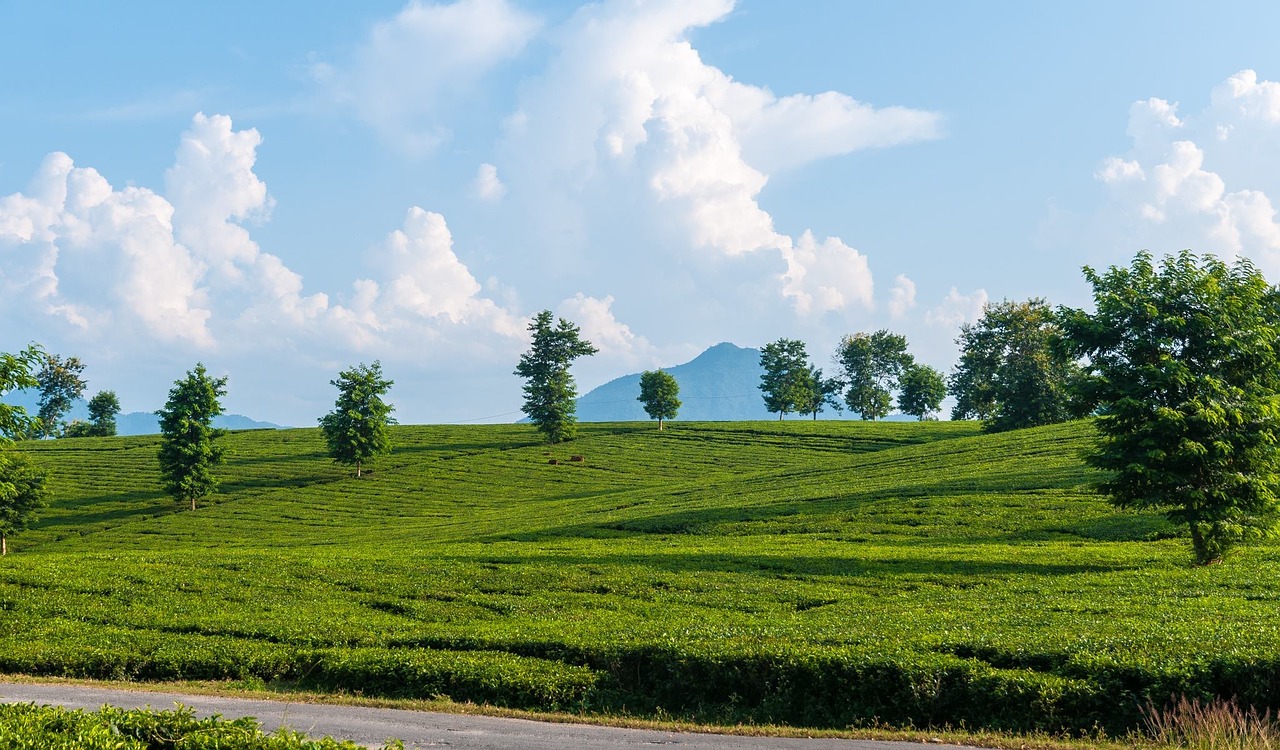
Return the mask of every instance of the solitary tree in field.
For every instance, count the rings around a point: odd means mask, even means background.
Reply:
[[[921,364],[912,364],[905,370],[900,379],[900,391],[898,399],[898,407],[902,413],[915,416],[920,420],[928,419],[938,412],[947,393],[944,375],[933,367]]]
[[[859,333],[844,337],[837,350],[836,359],[844,370],[844,379],[847,389],[845,397],[847,406],[866,420],[875,420],[888,415],[892,403],[891,392],[898,387],[898,380],[907,366],[914,362],[907,350],[906,337],[883,330],[869,334]]]
[[[166,491],[180,502],[189,502],[192,511],[196,510],[197,501],[216,490],[217,482],[212,469],[223,460],[223,448],[215,443],[226,432],[212,427],[212,420],[223,412],[219,399],[226,394],[226,378],[211,378],[203,365],[198,363],[195,369],[174,384],[165,407],[156,412],[160,419],[162,438],[159,454],[160,469]]]
[[[771,412],[777,412],[781,421],[787,412],[798,411],[811,400],[810,365],[804,342],[798,340],[781,338],[762,347],[760,357],[760,362],[763,372],[759,386],[767,409]]]
[[[32,344],[22,351],[15,354],[0,352],[0,397],[12,391],[39,387],[34,372],[44,361],[45,354],[39,346]],[[24,408],[0,402],[0,445],[9,441],[24,438],[36,431],[38,420],[27,413]]]
[[[59,435],[64,427],[63,418],[72,407],[75,400],[83,395],[86,384],[82,376],[84,365],[77,357],[69,357],[65,359],[55,354],[47,354],[36,377],[40,394],[38,416],[40,421],[39,432],[42,437],[53,437]]]
[[[675,419],[682,402],[678,399],[679,385],[673,376],[659,369],[655,371],[645,371],[640,377],[640,394],[638,398],[650,418],[658,420],[659,431],[663,429],[663,419]]]
[[[45,474],[31,463],[24,455],[11,450],[0,450],[0,555],[7,555],[7,538],[25,529],[30,522],[37,520],[37,512],[46,505],[47,489],[45,485]]]
[[[532,337],[531,347],[520,359],[514,374],[525,379],[523,411],[533,424],[547,436],[549,442],[558,443],[572,438],[576,429],[576,385],[569,369],[574,359],[597,353],[598,349],[581,337],[580,328],[561,317],[554,325],[551,310],[544,310],[534,317],[528,327]]]
[[[986,306],[982,318],[975,324],[963,324],[957,343],[961,348],[960,360],[950,378],[950,389],[956,400],[952,419],[982,419],[985,431],[996,432],[1061,422],[1088,414],[1088,405],[1076,397],[1074,386],[1082,372],[1074,357],[1061,345],[1063,336],[1058,317],[1042,298],[1019,303],[1007,300]]]
[[[340,373],[337,380],[330,381],[340,392],[333,411],[320,418],[319,422],[326,439],[330,456],[337,462],[355,466],[357,479],[362,476],[362,462],[391,450],[388,426],[395,421],[389,416],[395,408],[381,399],[395,382],[383,377],[380,362],[376,361],[370,366],[360,364]]]
[[[1103,275],[1086,266],[1084,274],[1092,286],[1096,311],[1062,310],[1063,326],[1077,353],[1088,358],[1087,377],[1080,383],[1088,398],[1100,406],[1096,425],[1102,437],[1088,461],[1108,473],[1099,486],[1118,507],[1164,508],[1172,521],[1188,525],[1196,563],[1217,563],[1232,546],[1244,540],[1274,535],[1280,516],[1280,326],[1280,290],[1268,284],[1247,259],[1229,266],[1213,257],[1184,252],[1155,265],[1149,253],[1140,253],[1129,268],[1112,267]]]

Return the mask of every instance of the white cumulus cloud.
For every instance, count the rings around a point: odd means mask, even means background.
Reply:
[[[482,200],[491,202],[500,200],[506,193],[506,187],[498,176],[496,165],[488,163],[482,163],[478,169],[477,174],[472,184],[472,191],[475,196]]]
[[[894,285],[890,292],[890,300],[888,305],[891,316],[895,319],[899,319],[916,306],[916,285],[910,278],[902,274],[895,276]]]
[[[940,304],[925,313],[925,322],[930,325],[951,329],[957,328],[964,323],[972,323],[980,319],[989,300],[988,293],[983,289],[978,289],[969,294],[961,294],[956,287],[952,287]]]
[[[1179,105],[1156,97],[1134,103],[1127,131],[1134,143],[1128,155],[1107,157],[1094,176],[1108,188],[1112,235],[1135,247],[1116,248],[1128,254],[1144,247],[1162,253],[1188,248],[1229,258],[1241,255],[1251,257],[1270,275],[1280,274],[1280,224],[1276,219],[1274,196],[1280,195],[1280,153],[1273,148],[1280,134],[1280,83],[1260,80],[1253,70],[1244,70],[1228,78],[1212,90],[1209,105],[1199,112],[1181,115]]]

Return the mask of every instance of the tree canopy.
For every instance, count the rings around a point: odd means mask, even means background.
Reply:
[[[898,408],[902,413],[915,416],[920,420],[928,419],[938,412],[947,394],[946,382],[943,373],[927,365],[913,363],[905,369],[900,379],[900,391],[898,401]]]
[[[777,412],[781,421],[787,412],[797,411],[811,400],[810,364],[805,345],[801,340],[781,338],[762,347],[759,361],[763,370],[759,387],[766,407],[770,412]]]
[[[1089,413],[1087,402],[1076,398],[1072,388],[1081,375],[1080,366],[1063,343],[1063,333],[1056,314],[1042,298],[1021,302],[1004,301],[986,306],[982,318],[975,324],[963,324],[957,341],[962,354],[950,378],[950,391],[957,399],[951,415],[953,419],[979,418],[987,431],[996,432],[1061,422]]]
[[[844,388],[844,382],[838,377],[828,378],[824,376],[822,369],[809,364],[804,385],[800,390],[800,399],[797,404],[797,411],[802,414],[810,414],[815,421],[818,414],[822,412],[826,406],[832,406],[837,412],[842,411],[843,405],[840,399],[840,395]]]
[[[1077,354],[1088,357],[1087,375],[1080,384],[1088,399],[1099,404],[1096,425],[1102,436],[1088,462],[1108,473],[1098,486],[1121,508],[1164,508],[1169,518],[1188,527],[1196,561],[1202,565],[1218,561],[1235,543],[1274,534],[1280,515],[1280,451],[1280,295],[1246,259],[1229,266],[1211,255],[1199,257],[1187,250],[1156,265],[1149,253],[1139,253],[1129,268],[1112,267],[1103,275],[1086,266],[1083,273],[1092,286],[1096,312],[1063,309],[1063,326]]]
[[[212,419],[223,412],[219,399],[225,395],[227,378],[211,378],[202,363],[198,363],[195,369],[174,383],[164,408],[157,411],[162,437],[158,456],[165,490],[179,502],[188,502],[194,512],[198,500],[212,493],[218,484],[212,469],[223,461],[223,448],[215,443],[225,432],[212,427]]]
[[[39,435],[43,437],[54,437],[60,434],[65,427],[63,419],[73,406],[74,401],[83,395],[86,385],[85,381],[81,376],[85,367],[79,358],[73,356],[65,358],[55,354],[45,354],[42,365],[36,376],[40,396],[38,413],[39,421]]]
[[[24,350],[15,354],[0,352],[0,396],[6,395],[12,391],[35,388],[39,385],[34,372],[44,360],[45,352],[37,345],[31,344]],[[34,433],[37,429],[38,419],[28,414],[23,407],[0,402],[0,443],[24,438]]]
[[[845,399],[847,406],[867,421],[885,417],[890,411],[892,390],[898,387],[898,380],[905,368],[914,361],[908,351],[905,337],[886,330],[880,330],[870,334],[860,333],[844,336],[837,350],[836,357],[843,369],[846,389]]]
[[[24,455],[12,450],[0,450],[0,555],[6,555],[8,537],[22,531],[33,521],[37,520],[37,512],[46,505],[48,492],[45,482],[45,474],[31,463]]]
[[[98,393],[88,401],[89,422],[91,427],[91,435],[101,437],[113,436],[117,434],[117,427],[116,418],[121,409],[119,401],[114,391],[106,390]]]
[[[336,380],[330,381],[339,391],[334,410],[320,418],[319,422],[326,439],[330,456],[339,463],[355,466],[357,479],[361,477],[362,463],[377,455],[389,452],[391,446],[388,426],[395,421],[389,416],[395,408],[381,399],[395,382],[384,378],[379,360],[368,366],[362,363],[341,372]]]
[[[576,384],[570,372],[570,366],[575,359],[597,353],[598,349],[581,337],[580,328],[561,317],[553,326],[553,316],[550,310],[544,310],[534,317],[528,327],[532,339],[530,348],[520,359],[514,374],[526,380],[523,389],[525,399],[522,410],[551,443],[558,443],[572,438],[576,431]]]
[[[642,372],[640,380],[640,394],[637,398],[650,418],[658,421],[659,430],[663,429],[663,420],[675,419],[682,403],[678,398],[679,384],[670,373],[660,370]]]

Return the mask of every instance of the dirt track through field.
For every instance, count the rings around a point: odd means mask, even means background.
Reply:
[[[200,716],[219,714],[227,719],[253,715],[270,731],[283,727],[315,737],[330,736],[377,748],[390,738],[401,739],[407,748],[443,747],[470,750],[617,750],[668,746],[691,750],[906,750],[918,743],[857,740],[754,737],[641,730],[392,709],[298,703],[88,687],[76,685],[11,683],[0,682],[0,702],[60,705],[68,708],[95,710],[106,704],[126,708],[172,709],[176,702],[193,709]],[[932,745],[944,749],[957,746]]]

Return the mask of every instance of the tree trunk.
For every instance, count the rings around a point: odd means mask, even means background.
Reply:
[[[1206,566],[1219,562],[1219,559],[1212,556],[1208,549],[1200,523],[1192,522],[1189,526],[1190,533],[1197,565]]]
[[[659,430],[661,431],[664,429],[663,425],[663,421],[661,417],[659,417],[658,420]]]
[[[812,418],[816,423],[816,417],[817,413],[816,409],[812,414]]]
[[[361,473],[361,462],[358,457],[356,463],[357,478],[361,478],[362,474]]]
[[[0,534],[0,556],[7,555],[7,538],[4,534]]]
[[[191,498],[191,510],[194,511],[197,509],[197,500],[193,495]]]
[[[779,415],[779,421],[782,421],[783,419],[784,412],[780,410]]]

